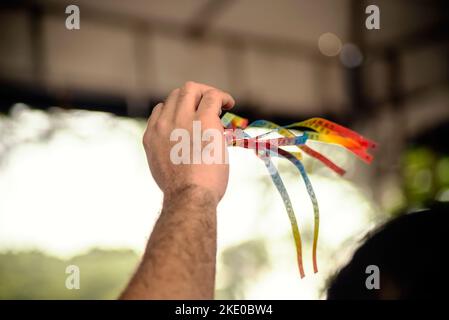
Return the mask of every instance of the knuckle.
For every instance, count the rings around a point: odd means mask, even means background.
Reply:
[[[179,97],[181,100],[185,98],[190,95],[194,95],[195,93],[198,89],[198,84],[195,83],[191,81],[187,81],[182,87],[179,93]]]
[[[175,96],[179,94],[180,90],[181,89],[177,88],[173,90],[172,90],[169,95],[169,97]]]
[[[162,108],[163,104],[164,103],[160,102],[154,106],[153,111],[157,111],[155,110]]]
[[[193,81],[188,81],[182,86],[184,87],[182,87],[184,91],[188,91],[187,92],[192,90],[196,88],[197,87],[197,83]]]
[[[155,123],[155,127],[156,131],[164,131],[168,128],[168,124],[165,119],[160,119]]]
[[[209,100],[215,100],[219,99],[222,95],[222,92],[220,90],[216,89],[210,89],[205,92],[204,97]]]
[[[183,100],[184,99],[191,94],[192,90],[187,90],[189,89],[182,88],[182,90],[180,91],[178,96],[180,100]]]
[[[151,121],[152,117],[154,118],[155,115],[162,106],[162,105],[163,104],[159,103],[153,107],[151,111],[151,113],[149,118]]]

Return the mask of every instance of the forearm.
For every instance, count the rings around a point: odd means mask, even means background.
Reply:
[[[227,93],[209,86],[193,82],[187,82],[183,86],[172,91],[164,102],[154,106],[143,137],[143,142],[150,170],[155,181],[164,193],[164,202],[161,214],[150,238],[142,261],[133,278],[120,298],[127,299],[212,299],[214,295],[216,252],[216,207],[226,190],[229,174],[229,165],[225,162],[211,163],[207,161],[180,163],[173,159],[174,146],[178,148],[180,143],[186,147],[181,150],[190,159],[190,149],[195,148],[192,152],[201,151],[205,145],[209,146],[209,152],[215,154],[227,152],[223,135],[224,129],[219,117],[222,109],[231,109],[235,103],[234,99]],[[204,132],[215,133],[216,138],[210,151],[210,144],[202,139]],[[199,147],[195,143],[198,139],[202,142]],[[195,129],[199,121],[200,133]],[[175,139],[178,135],[181,139],[176,144]]]
[[[217,201],[203,190],[192,186],[174,194],[165,196],[162,212],[150,238],[142,261],[136,273],[121,298],[126,299],[212,299],[214,292],[216,253],[216,209]]]

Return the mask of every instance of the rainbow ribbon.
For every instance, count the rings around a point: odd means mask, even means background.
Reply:
[[[340,167],[331,160],[317,151],[306,145],[306,141],[310,140],[339,145],[345,148],[367,163],[371,163],[373,156],[367,152],[376,147],[376,143],[347,128],[322,118],[313,118],[285,126],[281,126],[267,120],[257,120],[248,125],[248,120],[231,113],[227,113],[220,119],[226,130],[225,135],[227,145],[246,148],[255,150],[256,154],[264,163],[274,184],[280,193],[290,221],[297,254],[298,265],[301,278],[305,276],[302,257],[302,245],[300,232],[291,201],[281,177],[278,171],[271,160],[273,156],[285,158],[291,162],[298,170],[303,180],[312,203],[314,214],[314,231],[312,255],[314,273],[318,272],[317,257],[317,248],[319,229],[319,208],[315,193],[306,171],[301,161],[302,157],[301,151],[316,159],[341,176],[345,174],[345,170]],[[261,128],[268,129],[270,131],[252,138],[245,130],[250,128]],[[282,138],[268,139],[262,138],[274,132],[280,134]],[[281,148],[285,146],[296,146],[298,151],[288,151]],[[301,131],[302,135],[296,135],[290,129],[296,129]]]

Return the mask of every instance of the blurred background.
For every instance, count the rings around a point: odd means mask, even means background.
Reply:
[[[0,2],[0,299],[112,299],[117,297],[136,267],[161,206],[162,195],[149,174],[141,140],[147,117],[154,105],[187,80],[207,83],[230,92],[237,99],[236,114],[252,119],[268,119],[283,125],[315,116],[323,117],[354,129],[380,144],[371,166],[360,162],[336,146],[315,146],[349,171],[343,179],[306,157],[304,162],[316,191],[321,211],[321,230],[318,253],[320,272],[313,275],[311,264],[312,210],[303,182],[290,164],[279,160],[277,164],[290,193],[304,239],[306,278],[299,278],[289,221],[280,197],[270,180],[262,163],[248,150],[230,149],[231,174],[228,190],[219,208],[217,299],[308,299],[325,298],[326,283],[350,256],[365,234],[375,226],[399,214],[422,207],[435,200],[449,201],[449,74],[448,2],[433,0],[130,0],[66,0],[4,1]],[[81,274],[80,290],[67,290],[65,268],[72,264],[79,266]],[[367,30],[365,8],[373,3],[380,8],[380,30]],[[65,9],[72,3],[80,8],[80,30],[67,30]]]

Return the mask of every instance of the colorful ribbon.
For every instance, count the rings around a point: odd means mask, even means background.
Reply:
[[[317,257],[317,248],[319,229],[319,206],[311,182],[301,161],[302,157],[301,151],[316,159],[335,172],[340,175],[344,175],[346,171],[325,156],[305,144],[310,140],[339,145],[345,148],[367,163],[371,163],[373,156],[367,152],[377,146],[374,142],[349,129],[325,119],[314,118],[284,126],[280,126],[272,122],[264,120],[257,120],[248,125],[248,120],[231,113],[225,113],[221,119],[223,125],[226,129],[225,135],[228,146],[236,146],[255,150],[257,156],[263,160],[273,182],[281,196],[289,218],[296,247],[299,271],[301,278],[305,276],[302,257],[302,245],[300,232],[291,201],[280,175],[270,158],[275,156],[287,159],[297,168],[303,180],[312,203],[314,214],[314,231],[312,255],[314,273],[318,272]],[[250,128],[261,128],[268,129],[270,131],[252,138],[245,130]],[[262,139],[272,132],[276,132],[282,136],[281,138],[269,139]],[[281,147],[286,146],[296,146],[299,151],[287,151]],[[303,133],[297,136],[290,129],[296,128]]]

